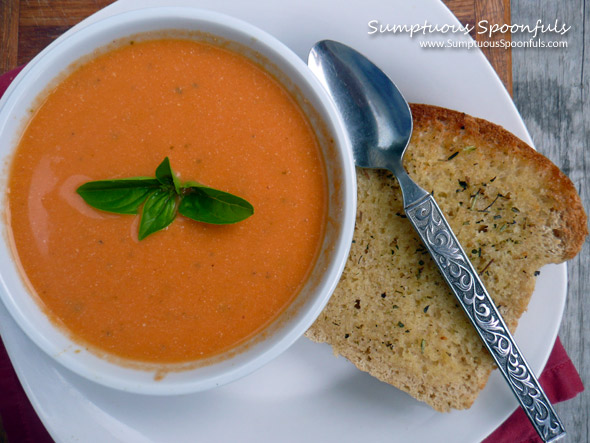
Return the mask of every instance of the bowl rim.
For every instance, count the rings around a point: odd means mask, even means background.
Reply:
[[[60,37],[37,55],[18,75],[9,86],[0,100],[0,133],[4,132],[6,124],[25,89],[37,78],[42,78],[45,71],[59,53],[70,50],[78,41],[88,41],[114,27],[131,22],[140,22],[144,20],[181,19],[199,23],[210,23],[228,30],[241,32],[262,44],[291,69],[295,69],[316,96],[328,121],[324,122],[335,139],[336,151],[340,154],[343,179],[343,220],[334,254],[334,259],[326,273],[317,295],[313,297],[306,313],[289,327],[287,332],[278,342],[254,356],[204,380],[171,384],[165,383],[130,382],[110,373],[89,372],[88,363],[84,363],[72,353],[64,353],[64,346],[58,346],[47,338],[13,297],[12,291],[5,279],[5,273],[15,271],[19,280],[26,280],[26,275],[18,271],[14,248],[9,243],[6,233],[0,242],[0,249],[11,257],[13,264],[12,269],[0,268],[0,298],[15,321],[30,339],[46,353],[66,368],[88,379],[112,388],[142,394],[165,395],[195,392],[219,386],[247,375],[266,364],[290,347],[308,329],[327,303],[337,284],[346,263],[353,235],[356,210],[356,176],[352,151],[340,117],[334,110],[331,100],[321,85],[302,60],[285,45],[268,33],[244,21],[224,14],[192,7],[161,6],[142,8],[114,15],[95,22]],[[11,139],[5,149],[0,147],[0,157],[8,164],[16,146]],[[83,347],[74,341],[51,320],[51,327],[70,342],[72,346]],[[76,60],[105,46],[93,44],[85,53],[76,55]],[[52,77],[45,79],[42,90],[53,81]],[[5,201],[6,184],[2,183],[0,188]],[[25,290],[28,299],[34,299],[35,295]],[[10,229],[4,216],[4,230]],[[37,301],[33,301],[39,311],[43,310]],[[125,368],[124,371],[137,371],[132,368]],[[130,32],[127,36],[135,35],[137,32]],[[63,66],[62,71],[68,70],[68,66]],[[109,362],[108,366],[119,366]]]

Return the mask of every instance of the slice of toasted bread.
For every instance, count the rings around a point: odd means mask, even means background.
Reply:
[[[358,169],[358,210],[354,238],[348,262],[340,283],[327,306],[306,335],[313,340],[331,344],[335,353],[345,356],[360,369],[409,393],[440,411],[469,408],[487,381],[494,364],[467,318],[459,306],[404,214],[400,188],[390,172]],[[572,182],[551,162],[514,136],[495,124],[454,111],[427,105],[412,105],[414,132],[404,161],[408,172],[426,190],[432,192],[512,332],[526,308],[534,288],[536,272],[546,263],[558,263],[571,258],[579,251],[587,234],[586,216]]]

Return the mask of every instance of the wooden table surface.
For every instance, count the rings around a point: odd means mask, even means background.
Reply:
[[[584,66],[589,73],[588,57],[584,58],[584,46],[590,33],[584,33],[584,23],[590,28],[590,8],[585,8],[587,0],[578,0],[576,5],[566,1],[563,9],[549,0],[512,0],[512,17],[510,0],[443,0],[462,23],[473,25],[484,18],[491,23],[534,23],[541,17],[545,23],[552,23],[558,17],[581,25],[567,38],[582,42],[574,49],[573,58],[579,57],[578,63],[570,59],[568,64],[553,51],[512,51],[504,49],[483,49],[485,53],[509,92],[513,93],[513,73],[516,80],[514,85],[515,101],[519,109],[526,109],[530,114],[522,113],[539,150],[547,155],[573,179],[583,198],[586,209],[590,207],[585,177],[586,163],[584,152],[588,147],[590,125],[587,120],[590,113],[583,92],[588,90],[588,81],[584,74]],[[94,12],[110,4],[113,0],[0,0],[0,74],[27,62],[62,33]],[[569,299],[560,334],[565,345],[586,383],[590,380],[588,357],[584,357],[583,349],[588,340],[588,328],[584,319],[588,302],[585,296],[589,291],[588,276],[587,243],[582,253],[569,267]],[[580,142],[564,156],[561,141],[566,147],[568,139],[567,121],[561,120],[560,132],[556,134],[535,126],[546,120],[553,110],[540,100],[553,99],[555,94],[567,92],[576,93],[576,86],[583,97],[576,104],[560,103],[572,112],[565,117],[581,119],[576,128],[580,131],[572,137]],[[573,400],[557,405],[557,409],[564,420],[569,435],[566,441],[587,443],[589,422],[589,395],[582,394]],[[564,77],[573,74],[580,82],[569,86],[572,91],[563,87]],[[557,77],[556,83],[543,84],[544,72],[550,72]],[[538,66],[544,66],[549,71],[541,71],[539,75],[531,77],[530,70],[539,73]],[[493,38],[510,40],[511,35],[497,35]],[[482,35],[472,35],[477,40],[488,39]],[[549,91],[545,86],[557,86]],[[568,98],[557,97],[564,102]],[[554,122],[548,128],[555,129]],[[557,58],[554,66],[550,62]]]
[[[559,2],[552,0],[512,0],[512,23],[553,23],[558,19],[560,23],[572,27],[564,37],[568,48],[528,48],[516,49],[512,52],[514,88],[513,97],[538,150],[560,167],[574,182],[586,211],[590,211],[590,183],[588,179],[590,168],[590,74],[590,0],[570,0]],[[590,311],[590,278],[589,241],[587,240],[580,254],[568,264],[568,297],[559,335],[579,373],[587,390],[572,400],[556,405],[556,410],[563,420],[568,433],[565,442],[586,443],[590,441],[590,324],[588,317]],[[514,41],[529,38],[515,34]]]

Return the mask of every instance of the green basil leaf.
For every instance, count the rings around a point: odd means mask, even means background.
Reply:
[[[155,174],[157,180],[164,185],[173,185],[175,190],[177,194],[180,194],[180,184],[178,180],[171,167],[170,162],[167,156],[163,161],[157,168]]]
[[[251,216],[254,212],[253,206],[245,200],[232,194],[200,185],[194,182],[188,182],[183,185],[186,192],[183,196],[178,209],[179,213],[189,218],[202,222],[214,224],[230,224],[239,222]]]
[[[138,239],[141,240],[149,235],[166,227],[173,221],[176,215],[177,199],[176,193],[172,190],[157,189],[147,199],[143,207],[139,226]]]
[[[88,182],[77,189],[77,193],[91,206],[101,210],[122,214],[136,214],[143,203],[139,227],[138,238],[140,240],[168,226],[174,219],[178,211],[186,217],[199,221],[214,224],[232,224],[250,217],[254,212],[252,205],[240,197],[202,185],[197,182],[191,181],[181,184],[172,169],[167,156],[156,169],[155,178],[139,177]]]
[[[77,193],[83,198],[86,203],[93,207],[104,211],[122,214],[136,214],[149,193],[160,186],[160,182],[152,178],[141,177],[121,179],[93,181],[84,184],[77,189]]]

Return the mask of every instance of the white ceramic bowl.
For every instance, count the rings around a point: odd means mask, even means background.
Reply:
[[[208,361],[206,365],[169,373],[159,381],[154,380],[157,373],[170,367],[133,368],[101,358],[71,340],[68,335],[49,320],[26,287],[12,253],[7,227],[4,219],[4,234],[0,240],[0,294],[3,302],[18,324],[37,345],[67,368],[89,379],[110,387],[137,393],[166,395],[193,392],[218,386],[245,376],[277,356],[297,340],[313,322],[327,302],[337,283],[345,264],[352,238],[356,207],[356,182],[352,155],[339,120],[327,95],[301,59],[273,37],[246,23],[223,15],[191,8],[161,7],[144,9],[113,16],[58,39],[35,58],[13,82],[0,102],[0,157],[5,165],[9,164],[11,155],[17,144],[30,110],[39,94],[72,63],[115,40],[140,33],[175,29],[201,32],[219,37],[223,41],[235,42],[246,50],[246,55],[267,59],[266,68],[278,77],[297,97],[318,133],[327,167],[329,186],[328,224],[321,254],[311,276],[295,301],[266,331],[266,339],[255,338],[227,356]],[[6,177],[5,173],[0,191],[5,205]]]

